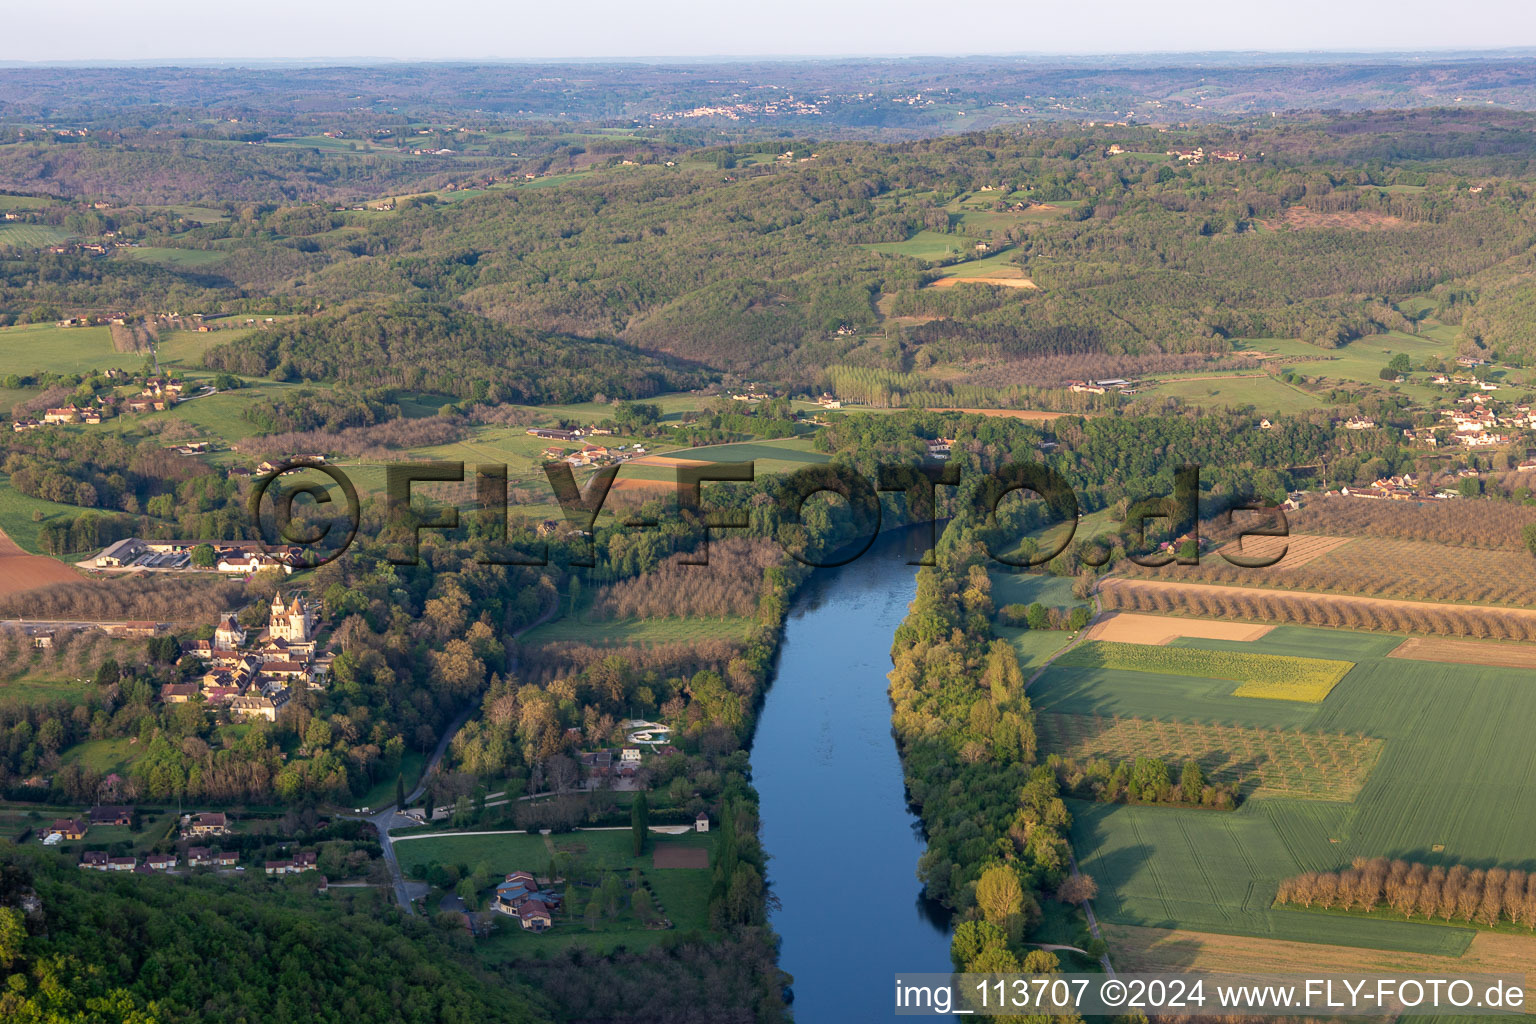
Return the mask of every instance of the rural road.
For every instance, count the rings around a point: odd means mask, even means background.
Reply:
[[[378,834],[383,858],[389,870],[398,903],[407,914],[415,913],[408,885],[399,866],[389,833],[392,828],[414,827],[418,822],[399,813],[397,808],[391,805],[369,815],[363,819],[372,822]],[[408,805],[421,797],[456,733],[462,728],[479,705],[478,695],[446,727],[431,757],[423,769],[419,783],[407,797]],[[558,594],[549,607],[535,620],[512,634],[512,639],[516,639],[553,618],[559,609]],[[508,677],[516,670],[516,656],[514,650],[508,652],[506,670]]]

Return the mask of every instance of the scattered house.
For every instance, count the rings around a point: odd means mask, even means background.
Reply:
[[[136,859],[132,857],[119,857],[115,858],[109,858],[106,869],[110,871],[134,871],[137,865]]]
[[[637,747],[626,747],[621,750],[620,758],[622,763],[629,764],[638,764],[641,760],[641,750]]]
[[[300,872],[308,870],[314,870],[317,866],[317,853],[314,851],[302,851],[295,854],[292,859],[294,870]]]
[[[46,409],[43,420],[45,424],[70,423],[80,422],[82,418],[82,410],[71,404],[63,407]]]
[[[227,817],[223,812],[204,812],[193,816],[190,823],[190,833],[195,836],[224,835],[229,832]]]
[[[88,828],[87,822],[77,819],[60,819],[54,821],[50,829],[51,833],[60,835],[64,840],[83,840]]]
[[[144,865],[153,871],[167,871],[176,867],[179,859],[173,854],[155,854],[145,858]]]
[[[215,851],[213,855],[213,861],[216,866],[221,867],[234,867],[238,862],[238,853],[230,852]]]
[[[195,683],[180,683],[174,684],[169,683],[161,685],[160,696],[163,703],[172,704],[189,703],[200,693],[200,686]]]
[[[127,826],[131,825],[133,814],[133,808],[128,806],[114,806],[94,806],[88,813],[89,823],[93,826]]]
[[[1376,425],[1373,420],[1364,416],[1356,415],[1350,417],[1344,424],[1345,428],[1351,430],[1358,430],[1373,429]]]
[[[553,921],[549,908],[544,902],[538,899],[528,899],[518,908],[517,915],[523,929],[539,933],[552,927]]]
[[[42,650],[54,648],[55,633],[52,631],[43,631],[32,635],[32,644],[33,648]]]
[[[83,869],[96,870],[108,870],[108,855],[103,851],[86,851],[82,855],[79,867]]]
[[[329,884],[327,876],[320,875],[316,883],[316,895],[328,895]]]
[[[696,832],[708,832],[710,827],[709,819],[706,813],[701,811],[697,814],[694,827]]]
[[[289,860],[271,860],[264,862],[264,871],[268,876],[294,873],[293,861]]]
[[[190,847],[187,851],[187,858],[188,866],[194,868],[210,867],[214,863],[211,850],[207,847]]]

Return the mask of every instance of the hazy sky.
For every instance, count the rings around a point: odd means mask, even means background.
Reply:
[[[1440,0],[1118,0],[1050,4],[968,0],[779,0],[746,4],[709,0],[536,0],[459,0],[455,3],[390,0],[269,0],[259,3],[209,3],[204,0],[5,0],[0,60],[300,59],[358,57],[410,59],[577,58],[648,56],[1018,53],[1120,53],[1149,51],[1431,49],[1536,46],[1536,4],[1528,0],[1489,0],[1475,4],[1448,4]]]

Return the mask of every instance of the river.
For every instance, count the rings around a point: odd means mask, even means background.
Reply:
[[[925,846],[916,820],[905,804],[903,775],[890,725],[891,707],[886,690],[891,640],[915,592],[915,568],[908,566],[903,542],[883,539],[861,558],[838,569],[819,569],[799,595],[787,621],[778,663],[756,731],[751,757],[772,889],[782,904],[770,922],[783,941],[780,965],[793,976],[793,1011],[798,1024],[885,1019],[893,1014],[893,980],[897,972],[949,972],[947,919],[923,899],[914,870]]]

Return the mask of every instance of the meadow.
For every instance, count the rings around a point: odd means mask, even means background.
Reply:
[[[922,260],[935,261],[974,251],[975,240],[958,235],[929,230],[922,230],[900,242],[866,243],[860,247],[884,254],[906,256]]]
[[[576,946],[599,953],[621,946],[632,949],[650,947],[672,933],[705,931],[708,927],[708,893],[711,875],[708,869],[655,869],[652,864],[653,851],[661,846],[713,847],[713,833],[688,833],[677,836],[651,834],[646,851],[638,859],[632,855],[630,830],[586,831],[550,836],[510,833],[396,839],[395,853],[407,876],[415,866],[436,863],[472,868],[483,862],[499,875],[519,868],[544,875],[555,853],[573,854],[584,863],[602,870],[624,873],[637,869],[675,927],[670,930],[646,929],[627,909],[614,919],[601,921],[594,930],[567,916],[557,916],[555,929],[542,935],[525,934],[509,919],[499,920],[495,934],[477,944],[477,953],[485,962],[498,962]]]
[[[176,269],[197,269],[215,264],[227,258],[229,254],[223,251],[167,247],[138,246],[116,250],[115,258],[127,259],[169,266]]]
[[[49,371],[60,373],[88,373],[112,367],[136,370],[143,366],[143,355],[115,352],[107,327],[58,327],[50,323],[24,325],[0,328],[0,378],[10,374],[26,375]]]
[[[35,248],[53,245],[64,241],[69,237],[68,233],[51,226],[18,222],[0,222],[0,248],[8,247]]]
[[[1123,924],[1198,930],[1456,955],[1472,935],[1462,929],[1311,914],[1269,907],[1279,880],[1302,872],[1345,868],[1355,856],[1536,868],[1536,819],[1513,812],[1536,784],[1536,756],[1526,724],[1536,716],[1536,671],[1388,658],[1401,637],[1282,625],[1254,641],[1179,640],[1169,649],[1347,660],[1356,664],[1323,704],[1248,700],[1210,691],[1211,681],[1196,677],[1053,665],[1029,690],[1036,707],[1047,713],[1154,718],[1187,723],[1301,731],[1335,737],[1380,740],[1379,755],[1353,802],[1254,796],[1232,814],[1147,807],[1074,804],[1073,841],[1083,868],[1100,882],[1099,916]]]

